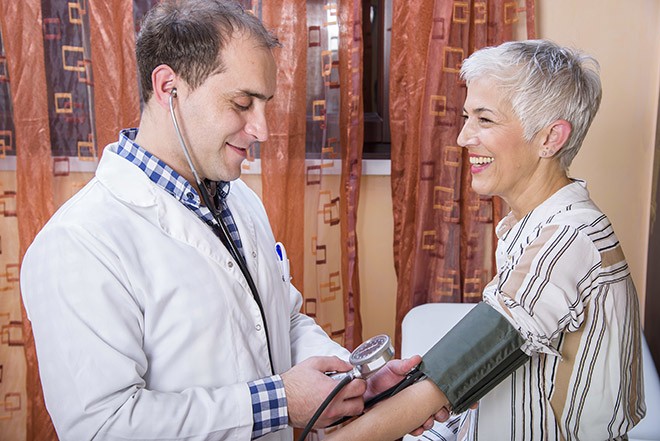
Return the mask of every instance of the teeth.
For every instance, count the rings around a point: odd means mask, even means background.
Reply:
[[[492,163],[495,159],[491,157],[479,157],[471,156],[469,159],[471,164],[474,165],[480,165]]]

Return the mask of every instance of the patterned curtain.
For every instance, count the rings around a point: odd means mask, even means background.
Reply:
[[[279,67],[276,105],[270,107],[271,135],[261,152],[262,166],[263,198],[277,238],[286,244],[291,258],[293,282],[304,294],[304,312],[315,319],[336,341],[350,348],[361,342],[361,323],[359,315],[355,223],[360,172],[355,178],[355,161],[361,166],[361,134],[355,128],[361,125],[360,113],[361,57],[355,69],[349,67],[354,53],[360,54],[360,38],[353,39],[353,32],[359,32],[361,28],[354,25],[354,8],[339,17],[338,8],[343,11],[349,7],[332,1],[280,0],[261,4],[264,22],[277,33],[284,47],[275,51]],[[346,56],[345,69],[339,69]]]
[[[514,31],[526,26],[527,38],[534,38],[534,0],[520,1],[490,0],[481,1],[409,0],[393,0],[392,46],[390,64],[390,113],[395,267],[398,279],[396,317],[396,348],[400,348],[402,318],[413,306],[433,302],[479,302],[483,286],[494,276],[494,226],[502,218],[502,202],[497,198],[479,196],[471,190],[467,152],[455,144],[460,129],[465,86],[459,79],[460,62],[477,49],[513,39]]]
[[[57,438],[44,406],[31,328],[22,308],[19,287],[20,261],[31,241],[53,212],[92,177],[104,146],[116,140],[119,129],[138,125],[140,106],[134,47],[140,19],[159,0],[115,0],[111,2],[79,0],[4,0],[0,2],[0,266],[4,271],[0,286],[0,400],[0,438],[10,440],[53,440]],[[335,339],[350,349],[361,343],[357,250],[355,231],[361,169],[362,133],[361,1],[240,0],[244,6],[263,19],[284,45],[275,51],[279,69],[277,94],[270,110],[270,141],[252,151],[243,171],[253,173],[261,170],[261,192],[277,239],[286,244],[292,265],[293,282],[305,295],[304,309]]]

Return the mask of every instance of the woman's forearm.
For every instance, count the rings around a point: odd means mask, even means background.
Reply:
[[[431,381],[425,380],[414,384],[403,390],[393,397],[382,402],[345,426],[323,438],[328,441],[392,441],[398,439],[419,427],[432,415],[448,404],[446,397]]]

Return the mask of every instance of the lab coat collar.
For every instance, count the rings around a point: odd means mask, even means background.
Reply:
[[[96,171],[96,177],[116,198],[131,206],[146,219],[157,225],[167,234],[175,239],[188,244],[219,263],[227,260],[229,254],[210,228],[190,210],[163,189],[151,181],[142,170],[117,154],[116,150],[117,144],[113,143],[106,147]]]

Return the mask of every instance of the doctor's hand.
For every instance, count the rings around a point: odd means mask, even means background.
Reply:
[[[354,366],[336,357],[311,357],[293,367],[281,375],[285,390],[290,424],[294,427],[302,428],[307,424],[319,407],[339,382],[325,374],[325,372],[341,372],[350,371]],[[325,427],[345,416],[353,416],[362,413],[364,406],[363,396],[366,389],[366,384],[364,380],[355,379],[346,385],[333,399],[314,425],[315,428]]]

